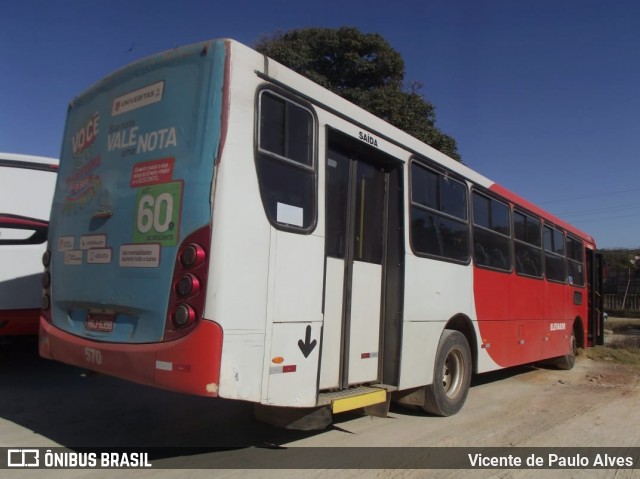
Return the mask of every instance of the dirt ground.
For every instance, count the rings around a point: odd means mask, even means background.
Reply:
[[[11,346],[0,353],[0,446],[17,447],[87,446],[92,447],[184,447],[178,451],[156,460],[155,466],[194,468],[189,470],[101,471],[82,470],[47,472],[46,477],[206,477],[325,478],[329,475],[344,478],[361,477],[420,478],[424,477],[575,478],[640,478],[640,469],[534,470],[523,469],[445,470],[407,469],[411,463],[396,469],[366,469],[326,470],[335,451],[324,452],[322,448],[387,447],[418,448],[443,447],[593,447],[597,448],[614,447],[640,448],[640,370],[636,367],[591,360],[582,354],[572,371],[562,371],[544,367],[526,366],[476,377],[463,410],[453,417],[439,418],[393,405],[387,419],[348,413],[336,416],[332,427],[320,432],[284,431],[259,423],[253,418],[251,404],[186,396],[136,385],[38,358],[34,345]],[[225,464],[224,455],[218,448],[231,446],[236,459],[250,461],[255,449],[307,447],[314,448],[313,468],[302,470],[285,469],[271,470],[207,469]],[[41,471],[0,471],[0,477],[42,477]]]

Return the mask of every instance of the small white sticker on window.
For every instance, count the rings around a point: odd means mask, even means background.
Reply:
[[[70,251],[65,251],[64,256],[64,265],[83,265],[83,251],[79,250],[68,250]]]
[[[85,250],[97,248],[105,248],[107,242],[106,235],[84,235],[80,237],[80,249]]]
[[[67,236],[63,237],[59,237],[58,240],[58,251],[66,251],[73,250],[75,241],[73,236]]]
[[[92,249],[88,250],[87,259],[87,263],[92,264],[110,264],[112,260],[112,250],[109,248],[102,248],[98,249]]]
[[[156,268],[160,266],[160,244],[125,244],[120,247],[120,252],[119,267]]]
[[[329,158],[328,161],[328,166],[333,168],[337,167],[337,161],[333,159]]]
[[[291,225],[301,227],[303,226],[303,208],[298,207],[278,202],[277,205],[277,222],[279,223]]]

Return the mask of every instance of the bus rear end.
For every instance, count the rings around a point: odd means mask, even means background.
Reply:
[[[210,42],[173,50],[132,64],[101,81],[70,103],[64,135],[58,181],[53,204],[48,251],[44,254],[45,274],[44,306],[40,322],[40,355],[142,383],[195,394],[215,396],[217,392],[222,336],[221,327],[203,317],[208,277],[212,208],[211,200],[216,157],[221,140],[226,54],[225,42]]]

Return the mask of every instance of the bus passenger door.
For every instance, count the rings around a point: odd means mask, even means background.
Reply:
[[[330,140],[326,166],[326,265],[324,317],[320,380],[320,389],[343,389],[353,385],[380,382],[382,373],[380,365],[384,348],[382,339],[384,315],[383,310],[385,295],[384,265],[386,254],[389,167],[377,161],[372,161],[365,150],[333,145]]]
[[[588,346],[604,345],[603,293],[603,287],[604,259],[602,254],[597,252],[590,248],[585,248],[587,268],[588,302]]]

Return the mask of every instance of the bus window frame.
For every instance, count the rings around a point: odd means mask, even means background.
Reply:
[[[542,235],[543,233],[542,242],[544,257],[545,280],[557,284],[568,284],[568,279],[567,260],[566,255],[567,251],[566,242],[566,232],[552,223],[544,221],[543,224]],[[564,240],[564,249],[563,254],[556,253],[555,251],[551,251],[546,248],[544,236],[544,231],[546,227],[553,232],[559,232],[562,236]],[[561,258],[563,260],[564,268],[564,280],[560,280],[549,278],[547,264],[547,255],[557,258]],[[555,240],[554,243],[552,247],[555,247]]]
[[[474,185],[471,189],[469,197],[470,197],[469,205],[471,210],[471,216],[470,220],[472,239],[471,243],[473,263],[476,267],[510,275],[515,269],[513,230],[513,219],[511,204],[507,199],[495,194],[484,188]],[[508,243],[509,265],[508,269],[499,268],[488,265],[478,263],[475,259],[475,229],[477,228],[481,231],[496,235],[503,238],[507,239]],[[509,231],[509,236],[502,233],[491,228],[487,228],[481,225],[475,223],[475,216],[473,196],[475,193],[486,198],[491,201],[495,201],[501,204],[507,208]]]
[[[528,278],[539,280],[545,280],[545,264],[544,257],[543,232],[544,220],[540,217],[526,211],[517,205],[512,208],[512,227],[513,243],[514,265],[514,270],[517,275]],[[517,265],[516,250],[516,245],[521,245],[530,248],[537,248],[540,264],[540,276],[526,274],[518,271]],[[518,214],[530,218],[539,223],[539,245],[535,245],[524,240],[516,239],[515,215]]]
[[[319,176],[318,172],[319,142],[319,121],[313,104],[283,89],[269,83],[265,83],[259,86],[256,90],[254,105],[254,163],[258,184],[258,190],[265,215],[270,225],[279,230],[308,236],[314,232],[318,224],[319,194]],[[310,149],[311,159],[311,165],[302,163],[262,148],[260,144],[261,134],[261,118],[262,106],[261,99],[264,92],[277,97],[307,111],[310,115],[312,123],[311,133],[312,139],[312,145]],[[291,168],[297,168],[312,175],[312,199],[311,203],[312,213],[312,219],[307,227],[301,227],[289,224],[277,222],[271,215],[263,193],[264,183],[261,171],[260,163],[263,155],[281,163]]]
[[[565,245],[566,267],[567,280],[570,285],[584,289],[586,285],[586,265],[585,261],[586,257],[585,252],[585,242],[581,239],[572,234],[567,232],[565,236]],[[576,283],[573,281],[569,281],[569,266],[570,262],[581,265],[583,269],[582,275],[583,277],[582,284]],[[574,260],[568,256],[569,251],[568,244],[569,240],[574,241],[578,244],[578,248],[581,253],[582,261]]]
[[[408,186],[407,190],[408,198],[408,209],[407,213],[408,217],[409,229],[408,237],[411,250],[415,256],[425,258],[461,265],[469,265],[472,260],[471,248],[472,240],[470,222],[469,186],[466,178],[438,165],[432,161],[421,157],[413,156],[408,160]],[[465,226],[467,235],[466,260],[459,260],[450,257],[427,253],[422,252],[415,247],[413,239],[412,209],[414,207],[427,212],[431,212],[443,218],[457,222]],[[414,164],[441,177],[446,176],[459,183],[464,186],[466,194],[465,197],[465,207],[466,217],[464,220],[453,215],[448,214],[424,205],[413,200],[412,189],[413,191],[413,168]]]

